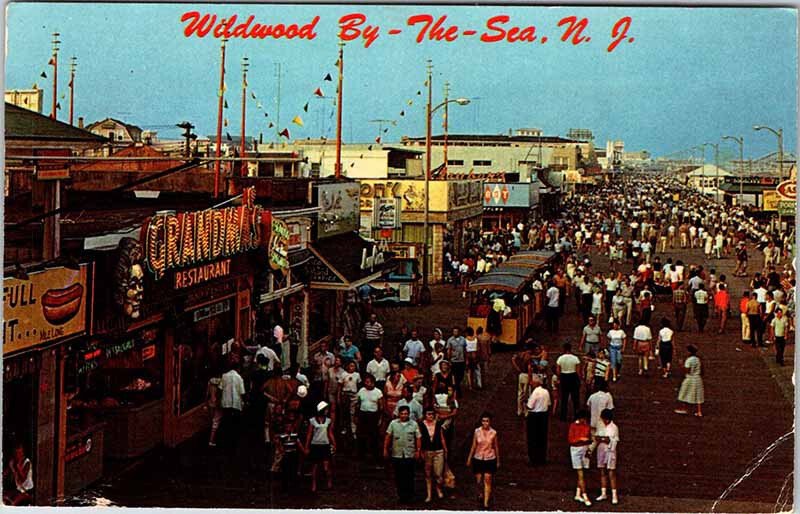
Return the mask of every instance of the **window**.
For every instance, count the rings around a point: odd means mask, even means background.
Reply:
[[[460,159],[448,159],[447,164],[449,166],[462,166],[464,165],[464,161]]]
[[[493,165],[491,160],[473,160],[473,166],[489,166]]]

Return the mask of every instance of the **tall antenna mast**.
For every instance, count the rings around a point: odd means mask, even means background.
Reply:
[[[57,69],[59,45],[61,42],[58,38],[61,34],[54,31],[52,42],[52,56],[49,64],[53,65],[53,89],[52,108],[50,117],[53,119],[57,119],[57,113],[58,103],[57,99],[58,89],[57,83],[58,83]]]

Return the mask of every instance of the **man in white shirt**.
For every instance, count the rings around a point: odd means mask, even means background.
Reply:
[[[527,402],[526,406],[528,411],[526,423],[527,425],[527,441],[529,465],[533,466],[537,466],[546,464],[548,434],[549,409],[551,404],[550,393],[542,385],[541,378],[537,375],[532,375],[530,382],[533,390]]]
[[[419,340],[417,330],[412,330],[411,338],[406,342],[403,348],[403,353],[406,358],[411,358],[413,361],[415,366],[418,366],[421,353],[425,352],[425,347],[421,340]]]
[[[608,386],[605,380],[596,380],[596,391],[587,398],[587,406],[590,412],[590,424],[593,436],[598,428],[599,424],[601,424],[600,417],[601,412],[605,409],[614,409],[614,404],[612,395],[608,391]]]
[[[374,377],[375,381],[376,389],[383,390],[386,380],[390,370],[390,366],[388,360],[384,359],[382,348],[379,346],[374,349],[374,357],[367,365],[366,372]]]
[[[705,325],[709,316],[709,307],[708,305],[709,295],[705,288],[704,284],[701,282],[694,294],[694,314],[698,327],[699,332],[703,333]]]
[[[549,333],[554,333],[558,331],[560,309],[559,308],[561,300],[560,296],[560,292],[553,282],[549,282],[549,287],[546,292],[546,316]]]
[[[572,396],[573,410],[573,416],[577,413],[580,407],[580,401],[579,397],[580,387],[580,359],[571,352],[571,344],[565,343],[563,346],[563,354],[557,359],[556,364],[559,381],[560,393],[559,398],[561,403],[560,414],[561,421],[567,421],[568,399]]]
[[[238,366],[234,364],[230,366],[229,371],[222,375],[220,382],[221,396],[220,405],[223,410],[223,420],[222,424],[227,427],[227,441],[230,446],[234,445],[238,439],[241,427],[241,417],[243,404],[242,400],[246,392],[244,382],[236,368]]]
[[[358,425],[357,429],[358,441],[358,454],[362,459],[367,453],[371,453],[377,460],[379,448],[379,430],[381,414],[383,410],[383,394],[381,390],[375,387],[375,379],[371,376],[367,375],[364,381],[364,386],[357,392],[356,397],[358,401]]]
[[[276,352],[267,346],[261,346],[256,353],[256,357],[259,355],[263,355],[268,359],[267,371],[273,371],[276,365],[280,365],[281,361]],[[333,356],[331,353],[331,363],[332,365]]]

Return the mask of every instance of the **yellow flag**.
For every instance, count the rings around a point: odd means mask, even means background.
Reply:
[[[304,125],[303,121],[299,115],[295,117],[294,117],[292,121],[294,123],[302,127]]]

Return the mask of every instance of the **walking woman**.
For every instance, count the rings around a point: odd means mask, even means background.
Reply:
[[[658,334],[659,340],[658,352],[660,357],[661,366],[663,374],[662,378],[668,378],[671,373],[671,365],[673,357],[674,339],[674,332],[671,328],[670,320],[666,318],[662,318],[661,323],[661,328]]]
[[[332,489],[332,481],[331,458],[335,452],[336,442],[331,420],[327,415],[329,406],[326,402],[322,401],[318,403],[316,416],[310,419],[306,439],[305,450],[308,455],[308,459],[312,466],[311,470],[312,484],[311,488],[312,492],[316,492],[317,488],[317,473],[319,464],[322,464],[326,478],[326,489]]]
[[[471,466],[479,489],[483,484],[483,493],[478,492],[478,501],[482,501],[482,506],[488,510],[491,499],[493,482],[493,478],[500,464],[500,454],[497,433],[491,426],[492,415],[485,411],[481,416],[481,426],[475,429],[471,448],[467,460],[467,467]]]
[[[690,355],[686,360],[684,364],[686,375],[679,390],[678,401],[687,405],[687,407],[676,409],[675,412],[679,414],[688,414],[688,405],[696,405],[696,409],[695,416],[702,417],[702,405],[704,402],[704,388],[703,384],[701,362],[697,355],[697,347],[688,344],[687,349]]]
[[[435,410],[432,406],[425,409],[423,419],[419,421],[421,436],[421,449],[424,462],[426,489],[427,495],[424,503],[431,503],[434,482],[438,499],[444,498],[443,487],[443,481],[447,450],[447,446],[443,433],[441,422],[437,420]]]
[[[400,372],[399,363],[393,362],[390,365],[390,374],[384,388],[384,426],[388,426],[388,423],[394,418],[394,411],[399,401],[402,397],[404,388],[406,383],[405,379]]]

